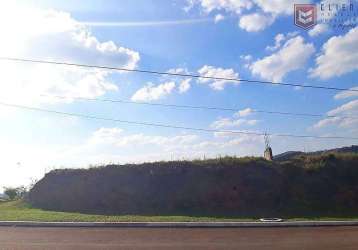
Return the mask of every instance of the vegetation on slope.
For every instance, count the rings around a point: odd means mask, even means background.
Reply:
[[[201,161],[182,161],[149,163],[137,165],[111,165],[99,168],[56,170],[51,172],[35,185],[29,194],[28,199],[32,206],[51,210],[103,214],[179,215],[199,216],[269,217],[267,216],[296,217],[328,216],[332,217],[355,216],[358,206],[358,154],[338,153],[308,156],[302,155],[284,162],[269,162],[259,158],[234,158],[230,157]]]

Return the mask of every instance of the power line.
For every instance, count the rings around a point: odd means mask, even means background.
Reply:
[[[48,64],[58,65],[73,66],[91,68],[103,69],[120,71],[131,72],[144,73],[161,75],[185,77],[206,79],[217,80],[233,81],[238,82],[260,84],[268,84],[272,85],[272,84],[284,86],[297,87],[316,89],[328,90],[341,91],[358,92],[358,89],[352,89],[333,87],[318,85],[301,84],[291,83],[277,82],[256,80],[233,78],[219,77],[205,76],[193,74],[177,73],[163,72],[159,71],[147,70],[132,69],[116,67],[105,66],[85,64],[74,63],[53,61],[28,59],[8,57],[0,57],[0,60],[35,63]]]
[[[50,113],[67,116],[98,120],[108,121],[129,124],[138,125],[167,128],[187,130],[195,131],[224,133],[237,134],[251,135],[258,136],[265,136],[265,135],[281,137],[307,138],[320,139],[341,139],[354,140],[358,140],[358,138],[354,137],[332,136],[320,136],[308,135],[286,134],[274,134],[259,132],[240,131],[226,130],[210,129],[190,127],[171,125],[167,124],[155,123],[136,121],[132,121],[102,117],[83,114],[64,112],[33,107],[21,105],[0,102],[0,105],[15,108],[34,111]]]
[[[240,110],[239,108],[220,107],[212,106],[203,106],[189,105],[169,104],[163,103],[141,102],[133,101],[117,99],[97,98],[75,97],[52,95],[41,94],[40,96],[47,97],[63,99],[70,99],[90,101],[97,101],[104,102],[119,103],[132,104],[141,105],[156,106],[172,108],[198,109],[209,110],[232,111],[236,112]],[[274,111],[268,110],[250,109],[250,112],[257,113],[273,114],[293,116],[310,117],[338,118],[358,118],[358,116],[350,116],[344,115],[346,116],[330,115],[310,113],[296,113],[292,112]]]

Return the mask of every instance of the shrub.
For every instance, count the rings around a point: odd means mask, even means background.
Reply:
[[[10,187],[4,187],[4,194],[8,196],[10,200],[12,200],[22,198],[25,196],[26,192],[26,188],[22,186],[18,187],[14,187],[16,188]]]

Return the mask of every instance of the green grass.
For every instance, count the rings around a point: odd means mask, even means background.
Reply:
[[[96,215],[76,213],[47,211],[41,209],[33,208],[21,200],[16,201],[0,202],[0,221],[31,221],[54,222],[184,222],[207,221],[251,221],[254,219],[246,218],[233,218],[211,217],[174,216],[153,216],[131,215],[105,216],[107,215]]]
[[[20,200],[15,201],[0,201],[0,221],[30,221],[53,222],[192,222],[239,221],[257,221],[257,218],[220,217],[211,217],[189,216],[154,216],[132,215],[121,215],[115,216],[97,215],[76,213],[62,212],[48,211],[31,207],[30,205]],[[289,218],[288,221],[317,220],[347,220],[358,219],[358,217],[342,216],[344,217],[305,217]]]

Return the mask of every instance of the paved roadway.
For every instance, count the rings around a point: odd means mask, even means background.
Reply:
[[[278,250],[283,249],[287,250],[296,249],[308,250],[313,249],[318,250],[322,249],[327,250],[331,250],[358,249],[358,227],[332,227],[298,228],[226,228],[216,229],[212,228],[202,229],[198,228],[194,229],[186,228],[41,228],[19,227],[0,227],[0,250],[29,250],[48,249],[52,250],[61,249],[71,250],[112,249],[203,249],[207,250],[216,249],[258,249],[262,250],[273,249]]]

